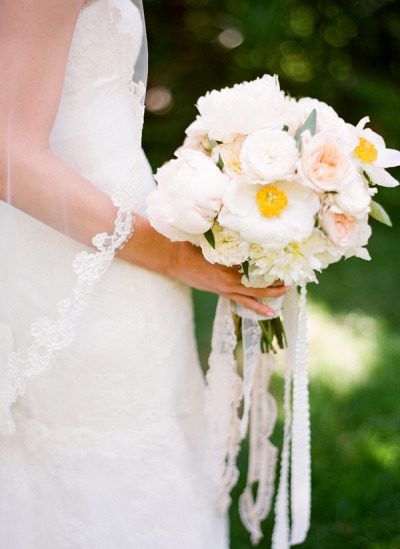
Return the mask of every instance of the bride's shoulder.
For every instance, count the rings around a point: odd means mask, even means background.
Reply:
[[[34,16],[32,23],[45,21],[50,22],[54,19],[56,20],[69,14],[76,16],[89,0],[25,0],[21,1],[9,0],[1,0],[0,5],[0,12],[2,15],[2,20],[16,18],[17,22],[23,22],[29,17]]]

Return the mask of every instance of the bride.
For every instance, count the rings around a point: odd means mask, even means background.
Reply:
[[[241,276],[236,270],[206,263],[198,249],[186,243],[172,243],[151,229],[145,215],[146,196],[154,186],[150,168],[140,148],[140,135],[143,115],[145,39],[141,10],[129,0],[97,0],[86,4],[81,0],[2,0],[0,7],[0,251],[1,255],[0,344],[0,538],[3,549],[223,549],[229,547],[226,517],[218,514],[213,505],[216,488],[206,463],[212,450],[206,445],[207,425],[203,412],[204,382],[196,355],[189,286],[223,295],[260,313],[271,314],[271,309],[256,300],[260,297],[277,297],[287,288],[249,289],[241,285]]]

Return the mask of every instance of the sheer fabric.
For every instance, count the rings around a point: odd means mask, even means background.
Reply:
[[[2,256],[8,260],[2,263],[2,284],[1,309],[6,316],[0,326],[2,356],[0,386],[0,432],[12,433],[14,428],[9,406],[25,391],[28,379],[50,369],[59,353],[73,342],[77,319],[85,309],[97,282],[108,268],[116,250],[129,238],[133,229],[133,210],[143,211],[145,189],[140,189],[140,148],[147,65],[147,53],[141,9],[129,3],[122,16],[121,2],[97,0],[86,4],[82,10],[71,47],[61,102],[51,136],[51,149],[61,158],[102,191],[110,196],[114,204],[119,207],[113,236],[103,233],[93,236],[95,251],[64,238],[65,247],[59,246],[59,235],[6,204],[1,202],[1,220]],[[35,300],[22,294],[15,283],[31,265],[31,261],[41,265],[38,278],[27,293],[36,294]],[[13,195],[13,165],[9,169],[9,196]],[[69,234],[67,217],[63,227],[63,233]],[[23,316],[24,322],[17,331],[15,327]],[[105,139],[105,135],[113,135],[112,139]],[[14,326],[14,333],[10,332],[9,326]],[[30,255],[26,258],[26,249],[30,250]],[[27,307],[28,300],[33,306]]]
[[[51,148],[58,156],[105,193],[120,207],[114,235],[99,234],[93,239],[97,250],[89,249],[4,202],[0,202],[1,254],[8,261],[1,264],[2,291],[0,298],[1,421],[0,454],[0,544],[8,549],[108,549],[112,548],[169,549],[227,549],[226,516],[213,509],[217,488],[207,472],[206,421],[204,414],[204,382],[196,355],[189,288],[164,277],[113,258],[115,249],[129,237],[135,211],[144,215],[146,194],[154,187],[151,171],[140,147],[144,85],[132,78],[132,66],[142,61],[143,23],[139,10],[128,0],[98,0],[82,9],[72,42],[61,101],[51,136]]]

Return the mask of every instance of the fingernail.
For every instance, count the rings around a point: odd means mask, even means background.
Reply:
[[[266,316],[267,316],[271,318],[276,316],[276,315],[275,311],[271,311],[270,309],[266,311]]]

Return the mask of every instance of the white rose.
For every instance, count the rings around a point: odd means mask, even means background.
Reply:
[[[254,133],[247,137],[242,146],[240,154],[241,165],[243,174],[253,179],[271,182],[284,179],[294,173],[298,156],[298,152],[295,140],[284,131],[270,129],[266,129]]]
[[[229,180],[227,176],[223,174],[210,158],[199,152],[186,149],[181,151],[179,158],[169,161],[158,170],[155,176],[159,187],[149,195],[147,213],[151,225],[160,232],[173,240],[192,240],[192,235],[201,234],[210,229],[220,208],[223,193]]]
[[[259,244],[267,250],[284,248],[288,243],[302,241],[310,235],[314,225],[314,217],[321,205],[318,196],[295,180],[277,181],[272,185],[265,185],[251,183],[239,178],[229,183],[223,198],[223,205],[217,221],[223,226],[237,232],[248,242]]]
[[[283,129],[284,124],[288,126],[291,133],[295,133],[302,123],[302,116],[296,101],[286,96],[280,89],[277,77],[266,75],[251,82],[245,82],[236,85],[231,88],[225,88],[219,91],[214,90],[199,99],[197,105],[200,114],[195,121],[185,132],[189,135],[196,133],[205,133],[215,140],[225,142],[233,141],[237,134],[248,135],[265,128]]]
[[[356,178],[357,172],[351,157],[348,143],[339,133],[334,130],[324,130],[312,137],[304,135],[302,151],[297,166],[297,170],[303,184],[320,193],[332,191],[338,192],[343,189]]]
[[[332,206],[332,211],[338,213],[342,213],[359,218],[363,218],[370,211],[371,195],[369,188],[361,176],[357,174],[356,178],[340,191],[336,193],[329,194],[326,199],[325,203]]]

